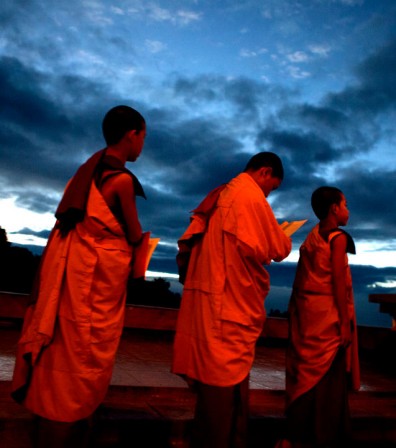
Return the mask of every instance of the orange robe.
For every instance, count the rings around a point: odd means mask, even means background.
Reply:
[[[333,291],[330,242],[335,236],[340,234],[342,230],[337,230],[329,235],[329,241],[325,241],[319,233],[319,224],[310,233],[300,249],[300,257],[289,307],[290,319],[290,344],[287,352],[286,369],[286,393],[288,406],[297,398],[308,391],[316,385],[329,369],[341,345],[339,315],[334,298]],[[347,369],[352,375],[352,387],[357,390],[360,384],[357,339],[356,323],[353,296],[352,281],[347,255],[345,253],[345,267],[347,279],[347,294],[349,317],[353,327],[353,342],[347,350]]]
[[[85,418],[92,414],[103,399],[111,379],[115,356],[123,326],[127,279],[129,275],[132,256],[132,250],[119,223],[109,209],[101,194],[92,181],[84,219],[65,237],[61,237],[59,230],[54,229],[44,254],[40,275],[40,284],[37,302],[28,309],[21,338],[18,345],[17,359],[13,381],[13,388],[16,398],[23,387],[26,393],[22,403],[33,413],[51,420],[70,422]]]
[[[264,301],[269,289],[269,275],[262,265],[270,264],[271,260],[280,261],[290,253],[291,241],[280,228],[263,193],[249,174],[242,173],[227,184],[220,193],[208,222],[198,214],[194,215],[191,223],[179,242],[179,246],[183,247],[191,238],[195,241],[191,252],[178,319],[174,345],[173,372],[213,386],[230,386],[235,385],[245,379],[252,366],[257,338],[261,333],[265,317]]]

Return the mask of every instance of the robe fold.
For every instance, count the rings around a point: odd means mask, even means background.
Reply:
[[[319,233],[319,224],[310,233],[300,249],[300,257],[297,269],[292,295],[289,306],[290,324],[290,343],[287,351],[286,364],[286,397],[288,406],[299,397],[314,387],[328,371],[341,346],[340,327],[340,319],[333,292],[331,261],[331,240],[342,232],[340,229],[331,233],[326,242]],[[351,373],[352,386],[355,390],[359,389],[360,383],[357,334],[352,285],[352,279],[347,254],[345,254],[345,265],[347,288],[347,297],[349,318],[353,329],[352,335],[353,339],[351,344],[346,351],[347,371]]]
[[[233,386],[243,381],[251,369],[257,339],[261,333],[265,318],[264,300],[269,290],[269,276],[262,264],[270,264],[271,260],[280,261],[290,253],[291,241],[280,228],[262,191],[249,174],[242,173],[224,186],[209,194],[208,198],[193,216],[190,225],[178,243],[181,252],[190,251],[188,266],[174,343],[173,372],[213,386]]]
[[[70,422],[85,418],[91,415],[104,398],[111,378],[115,357],[123,326],[127,280],[129,275],[133,250],[126,239],[125,232],[108,207],[100,192],[92,180],[88,196],[84,218],[64,237],[57,225],[53,230],[44,254],[40,272],[37,302],[30,306],[26,314],[21,338],[18,344],[17,356],[12,388],[14,398],[35,414],[51,420]]]

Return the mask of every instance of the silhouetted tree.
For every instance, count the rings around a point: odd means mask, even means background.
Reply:
[[[268,314],[269,317],[275,317],[288,318],[289,314],[288,311],[281,311],[278,309],[273,309],[271,308]]]
[[[179,293],[175,293],[170,290],[170,283],[162,278],[156,278],[151,281],[140,279],[131,279],[128,284],[127,299],[127,303],[132,304],[170,308],[179,308],[181,299]]]
[[[9,247],[10,243],[9,244],[7,234],[5,230],[0,225],[0,251],[1,251],[5,248]]]
[[[32,288],[34,278],[40,261],[40,257],[31,253],[28,249],[12,245],[8,240],[6,230],[0,227],[0,290],[2,291],[26,293],[30,293]]]
[[[6,231],[0,226],[0,291],[27,293],[31,292],[33,283],[40,261],[40,256],[35,255],[27,249],[12,245],[8,240]],[[127,297],[127,303],[134,304],[172,308],[179,308],[181,298],[179,293],[175,293],[170,290],[170,283],[162,278],[156,278],[150,281],[141,279],[135,280],[131,279],[128,284]]]

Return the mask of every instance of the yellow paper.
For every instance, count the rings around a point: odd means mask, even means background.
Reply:
[[[160,238],[149,238],[148,249],[147,251],[146,264],[145,270],[147,270],[150,261],[153,253],[160,240]]]
[[[303,225],[307,222],[307,219],[303,220],[295,221],[290,222],[286,221],[284,221],[280,226],[285,233],[286,235],[290,237],[293,234]]]
[[[144,232],[142,240],[139,245],[134,248],[134,258],[132,264],[132,269],[131,274],[133,278],[144,278],[150,261],[153,253],[160,239],[158,238],[150,238],[150,232]]]

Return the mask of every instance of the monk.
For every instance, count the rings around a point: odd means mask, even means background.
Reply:
[[[96,153],[82,165],[68,184],[56,213],[57,221],[44,251],[31,306],[27,310],[21,337],[18,344],[17,359],[13,378],[12,396],[40,418],[36,445],[44,447],[77,447],[83,440],[81,431],[77,431],[92,414],[104,398],[111,379],[115,357],[123,326],[127,282],[133,261],[145,236],[138,219],[135,196],[145,194],[136,177],[125,168],[125,162],[137,160],[143,148],[146,131],[145,121],[139,112],[127,106],[116,106],[105,115],[102,126],[107,148]]]
[[[283,167],[280,158],[272,152],[261,152],[251,158],[244,171],[228,183],[212,191],[194,212],[190,225],[179,241],[178,263],[184,287],[174,343],[173,372],[183,376],[197,393],[197,400],[192,441],[192,447],[211,448],[245,447],[247,439],[248,393],[249,374],[253,361],[256,342],[262,331],[265,318],[264,301],[270,288],[269,275],[262,265],[269,265],[271,260],[280,261],[290,253],[291,241],[281,229],[266,199],[271,192],[279,187],[283,178]]]
[[[338,188],[325,186],[314,191],[311,202],[313,210],[320,222],[313,228],[300,248],[300,256],[289,307],[290,317],[290,343],[287,351],[286,364],[286,387],[288,427],[288,439],[277,445],[281,447],[340,447],[347,441],[349,429],[348,386],[358,391],[360,383],[356,324],[351,275],[346,252],[355,253],[354,243],[350,235],[339,227],[347,225],[349,213],[345,196]]]

